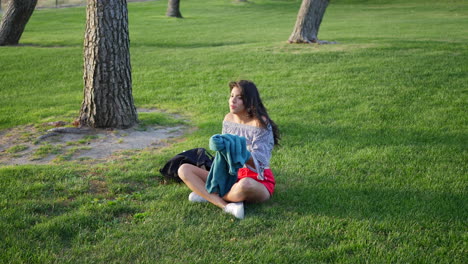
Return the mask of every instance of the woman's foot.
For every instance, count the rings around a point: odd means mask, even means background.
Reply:
[[[234,216],[239,219],[243,219],[244,217],[244,207],[243,202],[239,202],[235,203],[231,203],[227,204],[224,208],[224,212],[228,213]],[[201,203],[207,202],[209,201],[192,191],[189,195],[188,199],[190,202],[194,202]]]
[[[188,200],[191,202],[196,202],[200,203],[207,202],[209,201],[207,200],[201,196],[195,193],[196,192],[191,192],[189,195]]]
[[[239,202],[235,203],[230,203],[225,206],[223,210],[224,210],[224,212],[228,213],[234,216],[239,219],[244,219],[244,206],[243,202]]]

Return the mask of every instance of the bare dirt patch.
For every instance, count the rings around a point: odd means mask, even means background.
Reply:
[[[125,151],[131,151],[147,149],[158,149],[168,145],[182,136],[188,130],[188,126],[178,125],[169,127],[156,125],[152,126],[138,126],[128,129],[92,129],[84,133],[51,133],[47,131],[57,126],[70,125],[64,122],[60,121],[58,122],[46,123],[35,126],[31,125],[18,127],[2,131],[0,131],[0,165],[46,164],[67,161],[85,162],[109,160]]]

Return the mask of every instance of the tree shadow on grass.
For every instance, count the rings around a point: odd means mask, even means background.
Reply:
[[[305,141],[319,144],[323,141],[335,141],[349,146],[358,148],[372,146],[421,146],[425,145],[432,146],[439,146],[444,145],[450,147],[462,148],[468,141],[468,134],[460,130],[455,132],[441,129],[437,130],[431,130],[423,128],[419,129],[402,127],[392,127],[385,125],[380,128],[363,128],[357,125],[353,126],[325,125],[316,125],[293,123],[286,123],[282,122],[281,127],[284,135],[297,135],[302,138],[292,138],[301,143]],[[307,139],[302,136],[307,134]]]
[[[194,42],[152,42],[140,41],[136,40],[131,42],[131,48],[142,47],[167,48],[173,49],[176,48],[184,49],[207,48],[211,48],[228,46],[232,46],[248,44],[252,42],[238,41],[228,41]],[[80,47],[83,45],[71,44],[65,44],[59,43],[53,44],[31,43],[21,43],[15,46],[19,47],[23,47],[46,48],[75,48]]]
[[[281,124],[283,135],[290,134],[290,147],[286,146],[286,156],[297,155],[289,152],[297,148],[299,158],[279,162],[283,167],[273,168],[277,179],[277,190],[273,201],[280,204],[279,208],[284,209],[284,214],[291,211],[301,215],[324,215],[343,218],[414,221],[420,222],[431,221],[450,223],[456,222],[460,224],[468,218],[468,198],[458,171],[466,171],[461,163],[464,153],[463,142],[468,142],[467,134],[461,132],[404,128],[369,129],[356,126],[334,126],[301,124],[290,122]],[[367,157],[358,157],[356,162],[353,155],[354,151],[366,148],[372,148],[375,155],[381,147],[383,152],[388,147],[392,147],[392,154],[374,159],[370,156],[367,164],[361,164]],[[429,186],[432,181],[439,186],[461,186],[455,189],[443,188],[418,188],[410,178]],[[456,167],[458,167],[449,173],[451,178],[442,178],[444,168]],[[425,154],[426,149],[437,150],[443,149],[441,157],[438,152]],[[327,157],[320,157],[315,151],[327,152]],[[360,165],[364,166],[362,170],[352,167]],[[440,166],[432,164],[442,159]],[[409,146],[411,150],[410,154],[404,152]],[[314,156],[308,158],[306,150]],[[439,170],[432,175],[431,169]],[[402,147],[401,158],[398,152]],[[405,167],[401,172],[399,166]],[[394,180],[396,184],[388,184]],[[398,164],[392,159],[398,159]],[[299,161],[301,164],[291,164]],[[418,170],[425,171],[423,175]],[[310,145],[314,149],[308,150]],[[458,179],[460,183],[454,184]]]
[[[396,36],[392,37],[386,37],[372,36],[372,38],[360,37],[353,36],[351,37],[339,37],[343,44],[367,44],[371,43],[376,44],[391,44],[391,46],[387,46],[383,47],[383,49],[395,51],[394,45],[400,46],[398,50],[404,51],[405,48],[413,47],[417,49],[423,51],[428,52],[430,51],[423,48],[429,46],[434,50],[443,49],[448,44],[453,45],[453,50],[466,47],[464,40],[460,39],[446,39],[442,38],[438,39],[425,39],[421,38],[417,39],[410,39]]]
[[[135,42],[130,43],[132,47],[144,47],[167,48],[178,48],[183,49],[206,48],[220,47],[229,46],[233,46],[247,44],[250,42],[236,41],[226,41],[196,42],[159,42],[161,43],[153,42],[150,43],[146,42]]]
[[[52,44],[33,43],[29,43],[25,42],[26,43],[18,43],[20,44],[13,46],[9,46],[12,47],[23,47],[42,48],[58,48],[56,49],[65,48],[80,48],[83,46],[79,44],[64,44],[60,43]]]
[[[351,218],[365,220],[386,220],[393,221],[397,220],[423,222],[428,221],[445,223],[464,222],[468,217],[468,199],[466,195],[455,193],[401,189],[366,187],[345,187],[339,184],[328,186],[309,184],[305,180],[303,184],[289,186],[286,182],[278,191],[275,199],[285,211],[291,211],[301,215],[322,215],[340,218]]]

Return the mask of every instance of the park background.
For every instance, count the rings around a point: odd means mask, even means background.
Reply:
[[[117,155],[104,162],[58,160],[47,165],[3,165],[0,170],[0,263],[310,263],[467,263],[467,174],[468,2],[459,0],[428,1],[342,0],[331,1],[321,26],[318,38],[339,43],[335,45],[291,45],[286,42],[293,28],[300,1],[262,0],[239,3],[215,0],[181,1],[182,20],[165,17],[166,1],[128,3],[134,99],[137,107],[164,109],[153,116],[143,115],[145,122],[165,125],[179,122],[173,116],[183,116],[184,124],[194,127],[180,140],[162,149],[148,149]],[[246,205],[246,218],[239,222],[212,205],[188,203],[188,188],[178,184],[165,184],[158,170],[174,154],[192,147],[208,147],[209,136],[220,132],[222,118],[227,111],[228,81],[248,78],[257,84],[271,116],[282,131],[281,145],[274,150],[271,166],[277,177],[276,194],[266,204]],[[30,20],[17,47],[0,47],[0,128],[3,135],[17,127],[34,126],[57,120],[73,121],[77,117],[83,95],[83,39],[85,23],[85,7],[37,9]],[[2,155],[21,155],[21,149],[2,149]]]

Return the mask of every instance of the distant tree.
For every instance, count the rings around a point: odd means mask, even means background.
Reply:
[[[103,128],[129,128],[137,123],[137,114],[132,95],[132,83],[129,44],[128,17],[127,0],[88,0],[86,14],[86,27],[84,41],[84,99],[80,110],[79,125],[88,127]]]
[[[336,42],[320,41],[317,37],[322,19],[325,13],[327,7],[329,3],[329,0],[303,0],[299,11],[294,29],[288,41],[290,43],[318,43],[323,44],[334,43]]]
[[[179,18],[183,18],[179,8],[180,4],[180,0],[168,0],[168,10],[167,8],[166,16]]]
[[[11,45],[18,45],[19,41],[27,23],[29,20],[34,10],[38,0],[11,0],[7,6],[4,12],[2,19],[0,23],[0,46]]]

